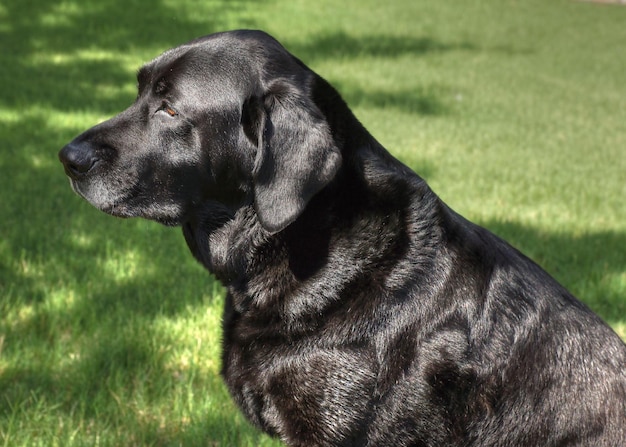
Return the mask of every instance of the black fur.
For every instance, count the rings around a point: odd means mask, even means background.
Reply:
[[[238,406],[255,425],[292,446],[594,446],[617,447],[626,445],[626,348],[617,334],[534,263],[494,235],[451,211],[416,174],[396,160],[363,128],[334,89],[266,34],[249,30],[212,35],[168,51],[140,69],[138,99],[125,112],[81,134],[59,153],[75,191],[100,209],[118,217],[138,216],[181,227],[192,254],[229,289],[223,324],[223,376]]]

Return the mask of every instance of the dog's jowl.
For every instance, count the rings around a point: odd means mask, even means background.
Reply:
[[[83,133],[59,152],[74,191],[100,209],[114,216],[146,218],[181,228],[192,254],[229,289],[223,320],[222,375],[236,403],[254,424],[292,446],[527,446],[626,446],[626,346],[606,324],[528,258],[483,228],[470,223],[447,207],[416,174],[390,155],[359,123],[334,88],[263,32],[239,31],[211,35],[167,51],[140,69],[138,98],[127,110]]]

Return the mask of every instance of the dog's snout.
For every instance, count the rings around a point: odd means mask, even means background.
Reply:
[[[77,144],[73,142],[65,146],[59,153],[59,159],[63,164],[67,175],[71,178],[75,179],[89,172],[97,162],[99,158],[93,149],[87,144]]]

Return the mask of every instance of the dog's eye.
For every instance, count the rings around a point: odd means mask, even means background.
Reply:
[[[159,110],[157,111],[161,111],[166,113],[170,116],[173,117],[178,115],[178,112],[173,108],[167,104],[163,104]]]

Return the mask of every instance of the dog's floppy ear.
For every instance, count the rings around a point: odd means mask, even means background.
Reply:
[[[285,80],[277,80],[272,83],[263,98],[253,97],[244,104],[242,116],[242,124],[247,137],[258,147],[252,175],[254,194],[254,206],[259,220],[264,229],[271,233],[277,233],[293,222],[302,213],[310,199],[333,179],[341,164],[341,154],[332,137],[330,128],[321,112],[309,97],[298,90]]]

